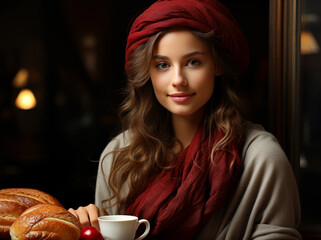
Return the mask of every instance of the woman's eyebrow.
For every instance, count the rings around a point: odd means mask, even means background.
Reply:
[[[194,51],[192,52],[187,54],[182,57],[184,58],[191,57],[197,55],[204,55],[207,53],[198,51]]]
[[[197,55],[204,55],[207,53],[198,51],[194,51],[189,53],[188,53],[182,56],[184,57],[182,58],[186,58],[191,57]],[[165,60],[170,59],[166,56],[162,55],[155,55],[151,58],[156,59]]]
[[[154,59],[166,60],[170,58],[167,57],[162,55],[155,55],[151,58]]]

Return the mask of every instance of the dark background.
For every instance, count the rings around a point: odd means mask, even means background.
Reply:
[[[120,92],[125,83],[124,64],[124,52],[129,24],[136,15],[153,1],[147,0],[124,1],[92,0],[55,0],[51,1],[33,0],[1,1],[0,8],[0,188],[21,187],[35,188],[50,193],[63,203],[66,208],[84,205],[94,201],[94,188],[99,156],[108,142],[119,130],[119,123],[116,110],[122,99]],[[242,80],[242,86],[250,108],[250,119],[267,127],[268,31],[268,0],[252,1],[226,0],[223,2],[235,15],[249,42],[251,57],[251,64],[247,73]],[[21,88],[28,88],[32,90],[37,100],[37,106],[30,110],[20,110],[13,104]],[[27,85],[23,87],[13,87],[13,80],[17,72],[23,68],[28,70],[29,74]]]

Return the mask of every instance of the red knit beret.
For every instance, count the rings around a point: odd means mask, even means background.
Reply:
[[[145,42],[153,35],[158,32],[171,28],[187,28],[197,30],[201,32],[206,33],[213,31],[216,37],[220,37],[223,46],[230,55],[239,74],[245,73],[249,63],[249,53],[247,41],[234,17],[231,14],[228,9],[217,0],[158,0],[136,18],[132,25],[128,36],[125,57],[125,68],[128,69],[128,61],[132,53],[136,47]]]

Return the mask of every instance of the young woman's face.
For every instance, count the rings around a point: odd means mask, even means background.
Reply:
[[[150,66],[150,75],[155,94],[160,104],[173,114],[182,117],[192,116],[203,113],[204,106],[208,101],[213,93],[215,76],[219,74],[219,70],[216,66],[213,58],[206,43],[198,38],[191,32],[187,30],[173,30],[168,32],[163,36],[159,40],[155,47]]]

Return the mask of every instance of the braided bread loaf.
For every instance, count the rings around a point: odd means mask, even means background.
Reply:
[[[26,188],[8,188],[0,190],[0,239],[7,239],[10,237],[9,230],[10,227],[17,218],[27,209],[35,205],[42,203],[47,203],[62,206],[60,202],[52,196],[46,193],[39,190]]]
[[[11,240],[29,240],[33,239],[60,240],[78,240],[80,235],[81,226],[77,218],[72,214],[62,207],[50,204],[39,204],[28,209],[21,215],[18,218],[12,225],[10,229]]]

